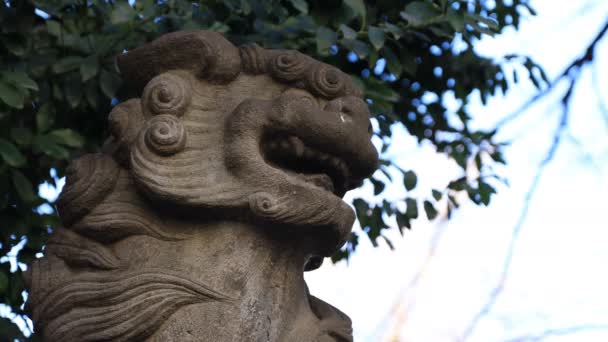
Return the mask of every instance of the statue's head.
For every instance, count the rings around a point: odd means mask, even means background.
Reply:
[[[354,222],[354,212],[342,199],[345,192],[359,186],[377,167],[378,155],[370,140],[371,130],[367,105],[351,78],[337,69],[295,51],[263,49],[255,45],[236,47],[215,32],[191,31],[169,34],[149,44],[119,56],[118,65],[123,76],[140,95],[140,99],[131,100],[117,106],[109,116],[112,140],[106,146],[131,173],[139,189],[153,201],[183,213],[223,219],[230,218],[251,220],[286,230],[306,230],[308,234],[319,234],[320,239],[327,242],[324,253],[330,253],[344,241]]]

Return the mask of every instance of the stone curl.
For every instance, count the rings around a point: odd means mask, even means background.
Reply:
[[[171,115],[163,114],[154,117],[147,123],[147,127],[144,133],[144,138],[146,146],[155,153],[163,156],[167,156],[175,154],[183,150],[186,144],[186,131],[179,119]]]
[[[308,81],[315,93],[317,93],[326,98],[333,98],[343,92],[345,85],[345,81],[339,71],[328,65],[318,64],[315,69],[311,74],[312,78]]]
[[[269,64],[269,70],[272,75],[282,81],[290,82],[303,79],[309,68],[308,59],[303,55],[295,51],[285,51],[274,56]]]
[[[192,91],[190,83],[178,76],[170,73],[167,73],[157,76],[148,83],[144,89],[142,100],[143,108],[147,117],[162,114],[170,114],[178,117],[183,115],[190,105],[192,98]]]
[[[57,202],[58,210],[64,224],[68,226],[87,214],[105,198],[113,189],[117,180],[120,169],[116,163],[111,157],[100,154],[87,154],[73,161],[66,170],[67,182]]]
[[[239,49],[243,71],[247,73],[254,74],[261,74],[265,72],[266,68],[266,57],[263,49],[256,44],[246,44],[239,47]]]
[[[257,192],[250,195],[249,198],[249,207],[253,214],[260,218],[269,219],[275,218],[283,213],[284,209],[281,205],[279,200],[274,196],[269,193],[265,192]]]
[[[114,107],[109,115],[108,122],[110,132],[112,136],[111,142],[113,146],[111,153],[115,156],[116,160],[123,166],[128,166],[128,159],[131,145],[135,140],[144,123],[143,114],[141,108],[141,101],[138,99],[131,99]]]

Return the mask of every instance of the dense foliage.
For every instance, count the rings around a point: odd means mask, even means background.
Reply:
[[[471,130],[466,106],[472,96],[480,96],[483,101],[500,91],[505,92],[512,77],[504,74],[504,63],[517,63],[526,67],[528,76],[538,85],[544,78],[542,70],[527,58],[513,55],[499,61],[477,55],[471,46],[484,34],[497,34],[510,25],[517,28],[522,16],[533,14],[527,0],[375,0],[258,0],[188,1],[138,0],[134,1],[6,0],[0,3],[0,256],[0,302],[5,303],[18,315],[24,314],[22,268],[10,271],[8,252],[18,250],[13,259],[26,266],[42,249],[49,233],[58,222],[52,203],[38,195],[38,186],[45,182],[55,184],[51,171],[62,177],[68,160],[78,154],[98,150],[107,134],[106,118],[112,106],[127,96],[114,62],[114,56],[171,31],[187,29],[208,29],[222,32],[235,43],[255,42],[263,46],[296,49],[332,64],[351,74],[364,89],[377,123],[376,135],[382,143],[382,153],[391,145],[391,126],[401,124],[420,141],[428,141],[461,166],[463,177],[450,183],[446,189],[433,190],[426,198],[404,198],[401,204],[382,200],[382,190],[391,180],[387,169],[397,167],[383,160],[381,169],[371,181],[379,200],[373,204],[358,198],[354,203],[363,230],[374,243],[389,226],[385,221],[394,215],[399,229],[408,228],[422,210],[430,220],[437,215],[439,205],[447,206],[448,212],[459,204],[454,198],[455,192],[466,191],[474,203],[487,205],[495,189],[490,184],[492,162],[503,163],[500,144],[494,140],[495,133]],[[0,321],[0,341],[24,337],[10,320]],[[407,191],[416,187],[417,177],[413,171],[401,170],[403,183]],[[460,108],[452,113],[444,107],[442,99],[447,93],[459,100]],[[357,245],[357,235],[353,237],[334,260],[346,257]]]

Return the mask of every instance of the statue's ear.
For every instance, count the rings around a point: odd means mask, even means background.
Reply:
[[[108,121],[111,138],[104,147],[104,152],[112,154],[119,163],[124,167],[128,167],[128,163],[131,145],[133,144],[139,132],[144,125],[144,118],[141,104],[139,99],[131,99],[114,107],[109,116]]]

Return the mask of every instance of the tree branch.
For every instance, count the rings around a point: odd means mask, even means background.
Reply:
[[[559,82],[565,79],[569,79],[569,85],[561,100],[562,108],[562,115],[558,126],[554,134],[552,142],[549,149],[540,164],[524,199],[524,205],[519,217],[514,227],[502,268],[497,284],[490,293],[489,297],[483,306],[473,317],[458,341],[466,341],[473,333],[481,319],[488,315],[493,308],[504,288],[512,263],[515,247],[528,214],[531,201],[538,187],[541,178],[548,164],[552,161],[561,142],[563,134],[567,127],[569,115],[569,104],[580,73],[581,68],[586,64],[593,61],[595,50],[597,45],[608,31],[608,19],[587,47],[584,54],[575,60],[566,67],[563,72],[542,91],[535,95],[516,111],[498,122],[497,127],[504,125],[518,117],[537,101],[551,92]]]
[[[539,100],[553,91],[557,84],[566,78],[572,78],[571,72],[576,69],[576,72],[587,63],[593,61],[595,54],[595,49],[597,45],[606,34],[608,31],[608,21],[607,19],[603,26],[585,50],[585,53],[571,63],[551,82],[547,86],[547,87],[535,95],[527,101],[515,111],[511,114],[499,120],[496,126],[499,127],[503,126],[516,119],[524,113],[528,109]]]
[[[572,80],[569,88],[561,101],[564,105],[562,115],[549,149],[546,154],[545,158],[541,161],[523,202],[524,203],[522,211],[514,227],[505,258],[497,284],[491,292],[489,297],[482,308],[480,309],[469,323],[463,334],[458,341],[465,341],[472,335],[480,320],[489,314],[504,288],[512,263],[515,247],[528,214],[531,201],[538,187],[541,178],[547,166],[553,159],[561,141],[562,134],[567,126],[569,113],[568,104],[576,80]]]

